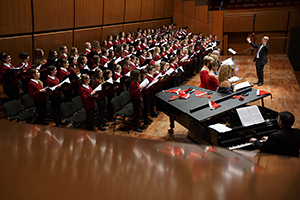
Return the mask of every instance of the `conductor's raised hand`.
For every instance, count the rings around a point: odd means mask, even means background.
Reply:
[[[246,37],[248,38],[246,39],[250,44],[251,40],[250,37]]]

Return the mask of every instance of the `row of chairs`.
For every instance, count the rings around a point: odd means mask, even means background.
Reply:
[[[26,121],[26,123],[33,123],[36,115],[36,110],[34,102],[32,98],[30,98],[28,94],[22,96],[23,106],[19,100],[15,100],[7,102],[3,105],[4,111],[6,115],[9,120],[22,121]],[[86,121],[85,109],[82,107],[84,106],[80,96],[77,96],[72,99],[72,102],[63,103],[60,108],[62,117],[65,121],[65,123],[71,123],[73,128],[78,128],[82,126]],[[123,91],[120,95],[113,98],[111,102],[114,112],[114,117],[115,121],[114,126],[114,132],[115,130],[117,117],[122,117],[123,124],[125,122],[125,118],[133,116],[133,106],[131,102],[131,97],[129,91]],[[49,99],[47,102],[47,108],[46,108],[48,117],[52,112],[51,103]],[[95,109],[95,116],[98,115],[97,108],[97,103]]]

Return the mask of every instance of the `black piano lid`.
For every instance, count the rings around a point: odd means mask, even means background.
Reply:
[[[229,95],[227,94],[220,93],[213,91],[211,99],[205,97],[201,98],[196,97],[194,93],[192,93],[190,98],[186,99],[181,99],[169,101],[170,97],[177,94],[172,93],[160,92],[155,95],[164,102],[165,102],[182,112],[192,117],[198,121],[202,121],[206,119],[225,112],[242,106],[254,101],[256,101],[265,97],[269,95],[256,96],[257,89],[250,88],[249,95],[242,101],[235,99],[230,98],[224,101],[217,102],[222,106],[212,111],[208,105],[209,100],[216,101]],[[183,90],[190,88],[200,91],[206,92],[210,90],[194,86],[187,85],[171,88],[169,89],[174,89],[179,88]],[[194,112],[190,112],[190,109],[196,108],[200,106],[206,106],[199,110]]]

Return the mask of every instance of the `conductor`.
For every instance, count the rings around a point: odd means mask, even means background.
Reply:
[[[256,69],[258,80],[255,84],[256,84],[259,86],[263,85],[264,79],[263,81],[264,77],[263,73],[264,65],[269,62],[268,61],[267,57],[270,46],[267,43],[270,37],[264,36],[261,41],[261,43],[257,45],[252,43],[250,37],[247,37],[247,40],[251,46],[257,49],[254,60],[255,63],[256,61]]]

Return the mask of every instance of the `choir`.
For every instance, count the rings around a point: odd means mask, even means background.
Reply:
[[[33,66],[29,61],[30,57],[28,53],[22,51],[19,56],[21,61],[16,68],[11,63],[11,57],[9,53],[5,52],[1,54],[0,74],[4,82],[3,88],[10,100],[19,99],[18,79],[21,80],[22,90],[34,99],[37,110],[37,123],[45,125],[46,105],[47,97],[51,100],[54,121],[56,126],[65,125],[62,121],[59,108],[62,103],[70,102],[75,97],[80,95],[86,112],[88,130],[94,130],[94,119],[95,105],[97,104],[98,130],[105,131],[109,121],[114,121],[114,115],[111,101],[115,96],[119,96],[124,90],[128,90],[130,94],[134,112],[133,117],[133,130],[143,132],[139,122],[139,115],[143,114],[143,121],[145,125],[150,124],[158,114],[155,110],[155,94],[160,91],[184,84],[192,77],[200,73],[200,87],[221,92],[230,92],[231,84],[226,79],[233,74],[227,66],[221,66],[217,77],[219,59],[212,52],[219,51],[217,37],[203,37],[202,33],[194,34],[188,31],[188,27],[177,29],[175,23],[167,27],[163,26],[153,29],[143,30],[138,27],[136,35],[132,32],[108,35],[107,40],[86,42],[84,52],[78,53],[77,47],[72,47],[68,56],[68,47],[64,45],[60,46],[58,52],[51,48],[46,61],[43,49],[36,49]],[[99,90],[95,90],[100,85],[104,86]],[[141,98],[143,103],[141,113]]]

